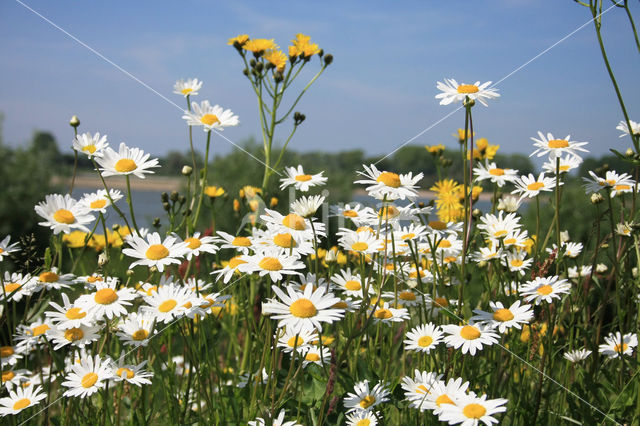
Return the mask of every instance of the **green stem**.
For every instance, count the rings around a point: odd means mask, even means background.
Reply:
[[[207,137],[205,155],[205,160],[203,172],[203,176],[201,181],[201,185],[199,198],[195,216],[194,216],[192,224],[192,229],[194,229],[197,225],[203,201],[204,197],[204,193],[207,181],[208,173],[208,161],[210,149],[211,131],[207,132]]]

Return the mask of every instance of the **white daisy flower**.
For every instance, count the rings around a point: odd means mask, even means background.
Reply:
[[[412,407],[420,409],[421,404],[425,401],[428,394],[430,394],[437,382],[440,382],[442,375],[432,372],[421,371],[415,368],[414,374],[414,378],[407,376],[403,377],[401,385],[402,388],[405,392],[405,398],[410,401]]]
[[[533,198],[537,196],[542,192],[550,192],[556,187],[556,181],[554,177],[546,177],[543,171],[536,179],[532,173],[527,176],[523,175],[515,180],[514,183],[516,189],[512,191],[512,194],[521,194],[520,199],[527,198]]]
[[[280,232],[280,230],[268,230],[255,230],[254,235],[254,239],[256,246],[262,246],[266,249],[270,247],[284,249],[287,254],[299,257],[302,255],[314,254],[315,252],[312,242],[299,237],[294,237],[290,232]]]
[[[478,166],[472,170],[476,176],[478,181],[489,180],[499,186],[497,187],[503,187],[508,182],[513,182],[518,176],[518,170],[505,168],[498,168],[495,162],[490,163],[487,159],[484,165],[478,162]]]
[[[444,422],[449,422],[449,424],[460,424],[463,426],[476,426],[481,422],[486,425],[493,423],[498,423],[498,420],[492,416],[498,413],[505,412],[508,400],[504,399],[493,399],[487,400],[485,395],[478,397],[474,395],[460,395],[453,404],[445,404],[443,407],[438,419]]]
[[[477,262],[487,262],[493,260],[502,260],[504,251],[496,244],[493,245],[488,247],[480,247],[479,250],[472,255],[472,259]]]
[[[365,289],[368,286],[368,293],[371,295],[375,294],[375,290],[371,284],[367,285],[369,281],[366,277],[364,283],[365,287],[362,286],[363,284],[362,278],[360,274],[352,273],[351,269],[347,268],[346,270],[342,269],[339,273],[335,274],[331,277],[331,280],[345,295],[355,297],[363,298]]]
[[[45,197],[45,201],[38,204],[34,208],[37,214],[46,220],[42,222],[38,225],[50,227],[55,235],[61,232],[68,234],[71,230],[76,229],[87,232],[91,231],[85,225],[94,221],[95,217],[89,214],[85,207],[68,194],[63,195],[57,194],[50,194]]]
[[[558,276],[553,276],[549,277],[538,277],[524,284],[520,287],[519,292],[526,302],[534,301],[537,306],[544,300],[548,303],[552,303],[554,298],[560,299],[562,294],[569,293],[571,286],[566,279],[560,280]]]
[[[373,320],[375,324],[381,322],[390,326],[392,322],[402,322],[406,320],[410,319],[410,317],[407,309],[403,308],[391,308],[388,302],[384,302],[382,306],[376,307],[372,307],[373,315]]]
[[[549,154],[549,161],[553,161],[565,154],[574,156],[580,158],[578,151],[583,152],[587,152],[589,151],[581,147],[589,143],[587,142],[580,142],[570,141],[570,136],[569,135],[562,139],[556,139],[551,133],[547,133],[546,137],[542,132],[538,131],[538,135],[539,139],[531,138],[534,142],[534,147],[538,148],[529,156],[537,155],[539,157]]]
[[[10,385],[20,385],[25,384],[29,382],[30,371],[25,369],[4,369],[1,373],[0,385],[8,388]]]
[[[323,176],[324,171],[314,175],[306,174],[305,173],[302,166],[298,165],[297,167],[285,167],[284,173],[287,176],[279,180],[281,181],[280,189],[282,190],[289,186],[294,186],[295,189],[304,192],[308,192],[311,187],[325,185],[328,178]]]
[[[50,290],[60,290],[64,288],[68,288],[75,283],[75,276],[72,274],[61,274],[57,267],[52,267],[51,270],[40,273],[38,277],[33,279],[35,285],[34,290],[39,291],[43,289]]]
[[[397,306],[408,307],[417,306],[423,303],[421,295],[409,289],[404,289],[397,293]],[[396,303],[396,293],[391,291],[382,293],[382,297],[386,300],[390,302]],[[409,278],[417,278],[417,273],[413,269],[413,275]],[[422,274],[423,270],[421,270],[421,278],[425,278],[426,273]]]
[[[560,173],[566,173],[570,171],[578,168],[582,162],[582,158],[572,155],[565,155],[560,158],[560,162],[559,169]],[[543,171],[552,175],[555,175],[556,171],[556,160],[549,160],[542,165]]]
[[[0,346],[0,364],[3,366],[9,365],[10,366],[16,365],[16,364],[23,356],[23,352],[22,348],[18,348],[17,346]]]
[[[102,189],[94,193],[85,194],[78,202],[85,207],[88,212],[99,212],[106,215],[107,207],[112,206],[111,199],[115,203],[123,197],[122,193],[118,190],[110,189],[108,195],[106,190]]]
[[[526,242],[528,238],[528,234],[526,230],[516,229],[507,234],[502,241],[504,247],[508,249],[509,248],[521,249],[526,248]],[[493,240],[495,244],[499,244],[497,240]],[[517,265],[513,265],[514,267]]]
[[[428,221],[427,225],[430,232],[431,230],[431,234],[439,238],[452,234],[456,235],[462,232],[463,223],[459,222],[445,222],[438,220]],[[436,240],[436,238],[431,238],[432,240]]]
[[[519,217],[514,213],[509,213],[503,218],[503,211],[500,211],[498,215],[488,214],[483,215],[480,219],[481,224],[477,224],[477,228],[484,231],[485,235],[490,238],[496,240],[503,238],[508,234],[518,229],[522,226],[519,222]]]
[[[189,243],[180,241],[174,236],[168,236],[163,241],[158,233],[156,232],[146,235],[146,240],[133,234],[128,242],[132,248],[126,248],[122,251],[125,255],[139,259],[129,266],[130,269],[138,265],[142,265],[150,267],[155,266],[160,272],[164,271],[164,267],[173,264],[181,264],[180,258],[184,257],[190,250]]]
[[[295,213],[290,213],[285,216],[276,211],[265,208],[265,214],[260,216],[261,219],[265,221],[267,226],[271,229],[276,229],[280,232],[287,232],[296,238],[311,240],[320,236],[326,236],[324,223],[314,221],[313,219],[305,218]],[[313,222],[313,229],[312,226],[312,220]]]
[[[418,408],[422,411],[427,410],[432,410],[434,415],[439,415],[446,406],[455,405],[456,400],[465,395],[469,386],[469,382],[463,382],[462,378],[450,378],[446,383],[440,380],[436,381],[423,401],[414,401],[414,403],[421,403],[414,408]]]
[[[228,283],[232,276],[238,271],[240,266],[247,263],[246,261],[242,259],[242,254],[234,257],[229,260],[224,268],[216,270],[211,272],[212,275],[217,275],[216,281],[223,277],[223,282]]]
[[[186,254],[187,260],[191,260],[192,256],[197,258],[202,253],[209,253],[214,254],[218,251],[218,247],[213,243],[216,241],[216,237],[206,236],[201,236],[201,232],[196,232],[190,237],[185,239],[184,242],[188,244],[188,248],[189,250]]]
[[[587,358],[592,352],[592,351],[583,348],[578,350],[568,351],[563,354],[564,358],[573,363],[576,363],[581,361]]]
[[[14,336],[14,341],[18,350],[26,353],[36,348],[39,343],[42,345],[46,339],[42,339],[51,327],[51,323],[47,320],[43,321],[39,319],[28,325],[21,324],[17,326]]]
[[[112,364],[112,380],[116,382],[125,381],[139,387],[143,385],[150,385],[151,381],[150,378],[153,377],[154,373],[143,370],[148,361],[146,360],[137,365],[124,364],[124,356],[121,356],[117,364]]]
[[[295,421],[286,421],[286,423],[284,419],[286,412],[283,408],[275,419],[269,419],[267,423],[263,418],[259,417],[252,421],[249,421],[248,424],[250,426],[264,426],[268,424],[274,426],[303,426]]]
[[[282,351],[286,353],[292,352],[295,346],[297,351],[304,351],[311,345],[313,341],[318,339],[318,334],[314,329],[306,328],[299,329],[294,327],[288,327],[284,328],[279,328],[275,336],[278,340],[277,346],[283,348]]]
[[[251,248],[252,250],[253,242],[251,237],[239,236],[234,236],[222,231],[216,231],[219,237],[217,241],[223,244],[219,247],[222,249],[230,248],[239,251],[244,254],[248,254]]]
[[[204,100],[199,104],[196,102],[192,102],[192,111],[185,111],[182,117],[186,121],[189,126],[203,126],[204,132],[209,132],[213,130],[222,131],[226,127],[233,126],[237,126],[239,122],[238,116],[233,114],[231,110],[227,109],[227,111],[218,105],[211,106],[208,100]]]
[[[54,308],[57,311],[45,311],[44,315],[49,318],[56,328],[62,330],[83,327],[81,326],[89,327],[93,325],[93,318],[85,311],[81,308],[76,306],[70,302],[68,296],[64,293],[62,293],[63,307],[52,301],[49,302],[50,306]]]
[[[149,160],[150,154],[145,154],[140,148],[129,148],[124,142],[120,142],[118,153],[110,147],[106,148],[102,156],[96,158],[96,162],[100,165],[104,176],[119,176],[132,174],[140,178],[145,178],[145,173],[155,173],[149,168],[159,167],[158,159],[153,159]]]
[[[303,368],[310,364],[315,364],[319,366],[325,365],[330,363],[331,359],[331,353],[329,349],[324,345],[321,351],[320,347],[310,346],[303,350],[303,358],[302,362]]]
[[[184,287],[175,283],[161,286],[158,290],[151,295],[144,297],[145,305],[141,305],[142,312],[151,314],[157,323],[168,323],[177,318],[184,316],[193,306],[198,298],[188,287]]]
[[[155,319],[154,315],[150,313],[134,313],[136,312],[130,314],[118,324],[118,332],[115,334],[122,340],[124,345],[139,347],[140,346],[147,346],[150,338],[154,333]]]
[[[47,398],[47,394],[42,391],[41,387],[37,386],[28,386],[26,387],[16,386],[15,390],[11,387],[7,387],[9,393],[9,397],[0,398],[0,416],[15,415],[28,408],[38,404],[42,400]]]
[[[84,398],[97,392],[105,386],[107,381],[113,377],[113,369],[111,366],[112,361],[109,358],[103,359],[98,354],[94,357],[82,357],[78,364],[75,363],[71,365],[71,372],[65,376],[66,381],[61,384],[69,389],[64,392],[63,396],[77,397]]]
[[[279,320],[279,327],[288,327],[299,328],[303,327],[314,328],[318,330],[322,329],[322,322],[332,323],[341,319],[344,315],[344,310],[331,307],[341,300],[330,293],[325,293],[325,287],[319,287],[314,291],[311,286],[307,286],[303,293],[295,291],[291,285],[286,287],[288,295],[276,286],[272,286],[273,291],[282,302],[275,299],[269,299],[267,303],[262,303],[262,311],[263,315],[272,313],[271,318]]]
[[[96,291],[90,294],[80,296],[74,304],[86,312],[96,320],[100,320],[107,316],[108,320],[128,314],[126,306],[131,306],[131,301],[135,299],[137,295],[133,289],[126,287],[118,289],[116,281],[101,283],[96,283]]]
[[[10,239],[11,239],[10,235],[8,235],[1,241],[0,242],[0,261],[4,260],[4,256],[6,256],[10,253],[15,252],[19,252],[20,250],[18,247],[19,242],[17,242],[10,244]]]
[[[0,301],[5,299],[15,301],[20,301],[23,297],[31,295],[36,289],[36,279],[29,274],[25,275],[18,273],[10,273],[5,270],[3,282],[3,290],[0,294]]]
[[[355,384],[353,393],[348,393],[343,402],[345,408],[348,408],[347,413],[364,411],[368,412],[373,410],[373,408],[384,402],[388,401],[390,393],[384,382],[380,382],[370,389],[368,380],[364,380]]]
[[[347,426],[378,426],[378,418],[381,418],[381,415],[374,411],[356,411],[346,415]]]
[[[414,351],[428,353],[438,345],[442,340],[443,332],[440,327],[432,323],[427,323],[415,327],[408,332],[406,334],[404,342],[406,351]]]
[[[102,135],[98,132],[93,135],[87,132],[76,136],[73,141],[73,149],[86,155],[90,159],[94,157],[100,157],[108,146],[106,135]]]
[[[182,79],[178,80],[174,85],[174,93],[179,95],[183,95],[185,98],[192,95],[198,95],[198,91],[202,88],[203,82],[198,80],[196,77],[192,79],[187,79],[186,81]]]
[[[260,277],[268,275],[273,282],[281,281],[285,275],[302,275],[297,271],[306,267],[304,263],[299,260],[299,258],[286,254],[285,249],[278,248],[274,249],[259,250],[255,255],[244,255],[242,258],[245,262],[238,267],[241,272],[250,273],[258,272]]]
[[[344,249],[348,251],[354,251],[363,254],[372,254],[383,248],[383,242],[371,232],[359,232],[350,230],[345,228],[341,228],[342,234],[339,240],[339,245]]]
[[[236,387],[242,388],[246,387],[250,383],[254,385],[261,384],[266,384],[269,379],[269,375],[264,367],[262,371],[258,371],[254,373],[244,373],[239,376],[239,382]]]
[[[498,328],[500,333],[505,333],[509,328],[514,327],[521,330],[521,324],[529,322],[533,318],[534,313],[531,305],[522,305],[518,299],[509,308],[505,308],[501,302],[490,302],[490,306],[493,312],[485,312],[479,309],[473,311],[476,315],[471,318],[472,321],[485,324],[493,328]]]
[[[366,211],[373,210],[369,207],[365,207],[357,203],[351,203],[343,205],[335,205],[330,207],[331,216],[334,216],[346,218],[352,221],[356,226],[360,226],[363,222],[363,213]]]
[[[443,331],[448,334],[444,338],[447,347],[452,347],[456,349],[460,348],[463,354],[469,353],[474,357],[477,351],[482,350],[484,346],[489,346],[498,343],[498,334],[492,331],[492,328],[481,324],[475,324],[471,322],[466,325],[447,324],[442,326]]]
[[[631,120],[629,120],[629,124],[631,125],[631,133],[630,131],[626,121],[622,120],[621,120],[616,128],[616,129],[621,131],[622,133],[619,137],[621,138],[631,134],[636,135],[640,135],[640,123],[635,122]]]
[[[99,339],[100,337],[99,331],[104,327],[100,326],[93,326],[89,327],[82,324],[81,326],[74,328],[61,329],[54,326],[47,331],[47,335],[54,345],[54,350],[57,350],[67,345],[71,345],[79,348],[83,348],[87,345]]]
[[[314,196],[302,197],[291,203],[290,207],[293,212],[305,218],[312,217],[323,203],[326,197],[319,195]]]
[[[498,201],[497,210],[501,211],[505,211],[510,213],[515,212],[519,209],[521,203],[521,199],[517,197],[510,195],[503,195]]]
[[[586,277],[590,275],[591,275],[592,270],[592,266],[590,265],[581,265],[578,267],[579,266],[570,267],[568,268],[567,273],[568,277],[572,279],[576,279],[582,277]]]
[[[372,163],[369,167],[363,165],[365,172],[359,171],[357,173],[368,179],[358,180],[354,182],[369,185],[366,189],[369,195],[379,200],[385,199],[388,201],[407,198],[411,200],[417,197],[416,183],[423,178],[423,173],[419,173],[414,177],[412,173],[404,174],[398,174],[386,171],[379,171]]]
[[[443,92],[435,96],[436,99],[441,99],[440,105],[447,105],[453,102],[463,102],[467,97],[472,100],[476,100],[485,106],[488,106],[486,100],[500,97],[500,94],[497,93],[497,89],[490,87],[491,81],[486,82],[481,84],[479,80],[472,84],[460,84],[454,79],[444,79],[444,83],[437,81],[437,89]]]
[[[525,271],[531,266],[533,262],[533,258],[526,259],[527,254],[526,251],[514,251],[507,254],[506,258],[502,260],[503,265],[507,266],[510,271],[519,273],[521,276],[525,276]]]
[[[611,358],[616,358],[622,355],[631,356],[635,347],[639,344],[636,333],[628,333],[621,336],[620,332],[616,332],[614,333],[610,333],[605,339],[605,344],[599,345],[599,353],[603,354]]]

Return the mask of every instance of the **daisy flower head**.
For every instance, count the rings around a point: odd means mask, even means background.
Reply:
[[[50,194],[45,197],[45,201],[38,204],[34,208],[37,214],[46,220],[43,222],[39,222],[39,225],[50,227],[56,236],[62,231],[66,234],[70,233],[72,229],[78,229],[89,233],[89,229],[85,225],[94,221],[95,217],[89,214],[84,206],[68,194],[63,195],[57,194]]]
[[[413,328],[406,334],[404,342],[406,351],[414,351],[428,353],[433,349],[441,342],[443,341],[443,332],[440,327],[432,323],[426,323]]]
[[[12,243],[10,245],[10,239],[11,239],[10,235],[8,235],[1,241],[0,242],[0,261],[2,261],[4,257],[8,255],[13,252],[17,252],[21,250],[18,247],[18,242]]]
[[[387,171],[379,171],[373,163],[369,166],[363,165],[365,172],[359,171],[357,173],[367,178],[353,182],[369,185],[366,189],[369,195],[379,200],[394,200],[401,199],[403,200],[407,198],[411,200],[417,197],[416,183],[423,178],[423,173],[420,173],[415,176],[411,173],[405,174],[399,174]]]
[[[277,248],[269,248],[262,250],[258,250],[255,255],[246,255],[241,258],[246,262],[239,266],[239,271],[251,273],[258,272],[260,277],[268,275],[273,282],[281,281],[285,275],[303,275],[297,270],[306,268],[304,263],[300,261],[298,257],[288,255],[285,249]]]
[[[174,94],[183,95],[185,98],[191,95],[198,95],[198,91],[202,88],[203,82],[196,78],[186,80],[182,79],[178,80],[174,85]]]
[[[201,255],[199,254],[206,253],[214,254],[218,251],[218,247],[213,243],[216,241],[216,237],[206,236],[201,236],[201,232],[196,232],[190,237],[185,239],[184,242],[187,243],[187,248],[189,249],[186,255],[187,260],[191,260],[192,257],[197,257]]]
[[[223,277],[223,282],[227,284],[236,272],[240,272],[239,267],[242,265],[247,263],[247,261],[243,260],[241,254],[232,258],[225,264],[223,268],[216,270],[211,272],[212,275],[217,275],[216,281]]]
[[[121,356],[117,364],[112,364],[112,380],[116,382],[125,381],[129,383],[140,387],[143,385],[147,385],[151,384],[151,380],[149,380],[154,374],[143,369],[147,363],[147,360],[142,361],[141,363],[136,365],[126,364],[124,361],[124,356]]]
[[[62,329],[55,326],[47,330],[47,335],[54,345],[54,350],[57,350],[67,345],[71,345],[78,348],[82,348],[96,341],[101,337],[98,331],[102,329],[102,326],[89,326],[81,325],[78,327]]]
[[[514,213],[509,213],[503,217],[503,211],[500,211],[498,215],[488,214],[483,215],[480,219],[481,224],[477,225],[478,229],[484,230],[485,235],[491,239],[496,240],[503,238],[511,232],[520,228],[519,217]]]
[[[313,216],[323,203],[326,197],[319,195],[314,195],[316,196],[302,197],[291,203],[290,207],[293,212],[305,218]]]
[[[511,195],[503,195],[498,201],[497,211],[505,211],[509,213],[515,212],[519,209],[521,201],[518,197]]]
[[[481,84],[479,80],[472,84],[460,84],[454,79],[444,79],[444,83],[439,81],[437,83],[437,89],[443,92],[436,95],[435,98],[440,99],[440,105],[448,105],[454,102],[462,102],[467,98],[474,101],[476,100],[485,106],[488,106],[486,100],[496,98],[500,96],[495,88],[489,87],[493,82],[489,81]]]
[[[338,205],[334,205],[330,207],[331,216],[335,216],[348,219],[352,221],[356,226],[360,226],[363,222],[363,213],[371,209],[370,207],[365,207],[357,203],[348,203],[350,204]]]
[[[29,296],[34,292],[36,285],[36,279],[29,274],[25,275],[18,273],[10,273],[5,270],[3,282],[2,280],[3,289],[0,293],[0,301],[5,299],[15,301],[20,301],[25,296]]]
[[[108,146],[106,134],[101,136],[98,132],[93,135],[87,132],[76,136],[73,141],[73,149],[88,156],[89,159],[102,156],[103,152]]]
[[[147,346],[150,338],[154,333],[155,317],[153,313],[143,312],[137,313],[133,312],[118,324],[118,330],[116,334],[123,342],[124,345],[139,347],[140,346]]]
[[[15,389],[11,386],[7,386],[9,397],[0,398],[0,416],[15,415],[28,408],[37,405],[42,400],[47,398],[47,394],[43,392],[41,386],[28,386],[24,387],[20,386],[16,386]]]
[[[525,276],[525,271],[531,266],[533,262],[533,258],[526,259],[527,254],[526,251],[512,251],[507,253],[506,258],[502,259],[503,265],[508,267],[510,271],[519,273],[521,276]]]
[[[145,173],[154,173],[150,168],[159,167],[158,159],[153,159],[149,160],[150,154],[145,154],[140,148],[131,148],[121,141],[118,152],[109,147],[105,149],[102,156],[96,158],[96,161],[101,168],[104,176],[115,176],[134,175],[140,178],[145,178]]]
[[[157,291],[144,298],[146,304],[141,307],[142,312],[148,313],[153,316],[157,323],[170,323],[173,319],[186,315],[188,311],[192,308],[198,297],[187,287],[172,282],[172,283],[159,287]]]
[[[156,232],[147,235],[145,239],[133,234],[128,242],[132,247],[123,249],[123,253],[128,256],[139,259],[129,266],[130,269],[138,265],[142,265],[150,267],[155,266],[160,272],[164,272],[164,267],[173,264],[181,264],[180,259],[190,252],[189,243],[180,241],[174,236],[168,236],[163,241],[158,233]]]
[[[405,393],[405,398],[411,402],[412,407],[419,408],[422,403],[431,392],[436,384],[441,381],[442,375],[432,372],[421,371],[417,369],[414,372],[414,378],[407,376],[403,377],[401,386]]]
[[[580,142],[570,141],[570,137],[569,135],[562,139],[556,139],[550,132],[545,136],[542,132],[538,131],[538,135],[539,139],[531,138],[534,142],[534,147],[537,148],[530,156],[536,155],[539,157],[549,154],[549,160],[554,162],[563,155],[570,155],[576,157],[581,158],[578,152],[587,152],[589,151],[581,147],[588,144],[588,142]]]
[[[381,382],[377,383],[373,388],[370,388],[369,381],[365,379],[365,380],[354,384],[354,393],[348,393],[343,402],[344,406],[348,409],[347,413],[364,411],[369,412],[373,410],[373,408],[384,402],[388,401],[390,393],[385,383]]]
[[[23,358],[23,349],[16,346],[0,346],[0,363],[3,367],[8,365],[11,366],[16,365],[18,361]]]
[[[342,228],[343,233],[339,239],[339,243],[342,248],[348,251],[353,251],[362,254],[371,254],[376,253],[383,248],[383,242],[378,238],[377,238],[373,232],[366,231],[362,232],[352,231],[346,228]]]
[[[321,348],[316,346],[311,346],[303,350],[303,368],[310,364],[315,364],[319,366],[325,365],[331,363],[331,353],[329,349],[325,346]]]
[[[527,198],[533,198],[537,196],[542,192],[548,192],[553,190],[556,185],[556,179],[553,177],[546,177],[543,171],[537,178],[532,174],[525,176],[523,175],[513,181],[516,189],[512,191],[512,194],[521,194],[520,199]]]
[[[69,301],[68,295],[62,292],[63,307],[52,301],[49,302],[50,306],[56,310],[45,311],[44,315],[49,318],[56,328],[63,330],[73,328],[78,328],[83,326],[88,327],[92,326],[94,322],[92,317],[85,311]]]
[[[182,118],[186,120],[189,126],[203,126],[204,132],[209,132],[213,130],[220,131],[224,130],[225,127],[236,126],[240,123],[237,115],[234,115],[232,111],[228,109],[226,110],[218,105],[211,106],[208,100],[204,100],[199,104],[195,102],[192,102],[192,111],[186,111]]]
[[[427,410],[433,410],[434,415],[439,415],[447,405],[454,405],[456,400],[467,393],[469,382],[463,382],[463,378],[450,378],[446,383],[441,380],[437,380],[433,385],[426,397],[424,401],[414,401],[414,404],[420,402],[420,406],[414,408],[418,408],[422,411]]]
[[[616,128],[616,129],[621,131],[622,133],[619,137],[621,138],[631,134],[635,136],[640,134],[640,123],[629,120],[629,124],[631,125],[631,132],[628,125],[626,121],[622,120],[621,120]]]
[[[373,313],[373,320],[375,324],[381,322],[390,326],[392,322],[402,322],[410,318],[408,310],[405,308],[391,308],[388,302],[384,302],[381,306],[375,307],[375,305],[372,309]]]
[[[331,282],[341,291],[347,296],[363,298],[365,290],[369,281],[366,277],[363,285],[362,277],[356,273],[352,273],[351,268],[343,269],[338,273],[331,276]],[[371,295],[375,294],[375,290],[372,285],[368,285],[368,293]]]
[[[304,192],[308,192],[311,187],[325,185],[328,178],[323,176],[323,172],[311,175],[304,172],[302,165],[298,165],[297,167],[285,167],[284,173],[287,176],[279,180],[281,183],[280,188],[281,190],[292,185],[297,190]]]
[[[482,350],[484,346],[489,346],[498,342],[498,335],[493,331],[491,327],[476,323],[470,322],[469,324],[463,325],[448,324],[441,326],[447,335],[444,339],[447,347],[452,347],[456,349],[460,348],[463,354],[469,353],[471,356],[475,356],[476,351]]]
[[[559,171],[561,174],[570,172],[570,171],[578,168],[582,162],[582,158],[572,155],[567,155],[560,157]],[[556,160],[547,160],[542,166],[543,171],[552,175],[555,175],[556,171]]]
[[[284,328],[278,329],[275,336],[278,340],[277,346],[282,347],[282,352],[289,353],[293,351],[295,347],[297,351],[305,351],[312,343],[312,342],[318,339],[318,333],[313,329],[304,327],[300,328],[292,327],[288,327]]]
[[[106,317],[109,319],[122,316],[127,314],[127,307],[132,305],[131,301],[137,297],[137,293],[132,289],[127,287],[117,288],[117,281],[115,280],[96,284],[95,292],[81,296],[76,300],[75,305],[86,312],[96,320],[100,320]]]
[[[75,283],[75,276],[72,274],[61,274],[57,267],[53,267],[48,271],[44,271],[39,274],[37,278],[34,278],[35,290],[38,291],[43,288],[47,290],[60,290],[64,288],[68,288]]]
[[[278,327],[309,328],[322,329],[322,322],[332,323],[341,319],[344,315],[344,310],[332,307],[341,300],[330,293],[325,293],[325,287],[319,287],[315,290],[310,286],[306,286],[304,292],[298,292],[291,286],[286,287],[287,295],[279,287],[271,286],[279,301],[274,298],[262,304],[262,314],[271,314],[271,317],[279,321]]]
[[[636,333],[629,333],[622,335],[619,331],[614,333],[610,333],[605,339],[605,344],[599,345],[599,353],[603,354],[610,358],[616,358],[623,355],[631,356],[635,347],[639,344]]]
[[[473,171],[478,181],[489,180],[499,186],[497,187],[503,187],[508,182],[513,182],[517,177],[518,171],[514,169],[502,168],[497,167],[495,162],[490,162],[487,160],[484,165],[482,163],[478,163],[478,165]]]
[[[592,351],[583,348],[578,350],[568,351],[563,354],[564,358],[573,363],[576,363],[581,361],[587,358],[592,352]]]
[[[506,330],[513,327],[521,330],[521,323],[528,323],[533,317],[534,313],[531,305],[521,305],[521,302],[518,300],[506,309],[501,302],[490,302],[490,306],[493,312],[487,312],[477,309],[473,311],[476,315],[471,318],[471,320],[488,325],[492,328],[498,328],[500,333],[505,333]]]
[[[381,414],[374,411],[355,411],[346,415],[346,426],[378,426],[378,418],[381,418]]]
[[[407,307],[417,306],[422,304],[422,299],[420,294],[415,292],[410,289],[405,289],[397,292],[397,300],[396,297],[396,293],[391,291],[389,292],[384,292],[382,295],[383,298],[391,302],[397,303],[398,306]],[[417,273],[414,268],[410,273],[410,278],[417,279]],[[427,272],[420,270],[421,279],[427,276]]]
[[[40,344],[44,343],[46,333],[51,327],[51,323],[47,320],[41,320],[39,319],[27,325],[23,324],[17,325],[16,332],[14,335],[14,342],[16,342],[16,348],[20,351],[29,352],[34,349]]]
[[[77,397],[84,398],[93,394],[105,387],[107,380],[114,378],[112,364],[112,361],[108,358],[102,359],[98,354],[94,357],[88,356],[81,357],[78,363],[72,364],[70,368],[71,372],[65,376],[66,381],[61,384],[69,389],[64,392],[63,396]]]
[[[314,221],[312,226],[312,219],[305,218],[295,213],[291,212],[285,216],[276,211],[264,208],[265,214],[259,216],[265,223],[268,228],[272,230],[278,230],[278,232],[285,232],[289,233],[295,238],[299,238],[307,240],[312,240],[318,236],[326,236],[325,227],[323,223]]]
[[[451,424],[460,424],[463,426],[476,426],[480,423],[487,425],[494,423],[498,423],[498,421],[493,415],[506,411],[507,399],[487,399],[486,394],[479,397],[474,394],[461,394],[454,400],[454,404],[444,404],[439,415],[439,420]]]
[[[238,251],[244,254],[248,254],[249,250],[253,248],[253,242],[252,237],[242,236],[235,236],[222,231],[217,231],[218,237],[217,242],[221,243],[220,249],[233,249]]]
[[[85,194],[79,201],[89,212],[99,212],[103,214],[107,213],[107,207],[112,205],[111,199],[115,203],[123,197],[122,193],[118,190],[110,189],[108,195],[106,190],[102,189],[94,193]]]
[[[530,302],[534,301],[537,306],[543,301],[548,303],[552,303],[554,299],[560,299],[562,294],[569,293],[571,286],[566,279],[561,279],[557,276],[553,276],[549,277],[538,277],[531,281],[529,281],[520,287],[519,292],[526,302]]]

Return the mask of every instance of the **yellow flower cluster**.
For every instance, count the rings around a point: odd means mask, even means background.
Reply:
[[[486,159],[491,160],[494,158],[496,153],[500,147],[499,145],[491,145],[486,138],[481,138],[475,141],[476,146],[473,152],[473,158],[476,160],[482,160]],[[468,160],[470,157],[470,152],[468,152]]]
[[[297,57],[308,58],[320,52],[319,46],[315,43],[310,43],[310,37],[299,32],[292,41],[292,45],[288,47],[288,57],[272,39],[252,39],[246,34],[239,35],[228,40],[228,44],[237,47],[239,51],[243,50],[253,52],[257,56],[261,56],[267,61],[275,67],[277,71],[282,73],[290,57],[292,61]]]
[[[94,249],[98,252],[104,250],[106,242],[111,247],[120,247],[124,245],[124,240],[125,236],[131,234],[131,230],[126,226],[124,227],[120,227],[115,231],[107,231],[107,237],[105,241],[105,234],[93,234],[86,243],[87,246]],[[85,241],[89,236],[90,234],[86,232],[75,230],[68,234],[64,234],[62,238],[64,243],[70,248],[81,248],[85,246]]]

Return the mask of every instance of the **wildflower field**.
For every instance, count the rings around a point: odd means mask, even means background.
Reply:
[[[426,185],[420,172],[399,173],[372,163],[352,171],[351,179],[368,197],[367,201],[330,203],[324,190],[330,175],[298,164],[284,164],[287,148],[306,118],[296,107],[331,71],[334,57],[305,34],[297,34],[283,50],[273,40],[241,35],[229,39],[227,49],[236,49],[247,85],[256,98],[262,141],[261,156],[247,159],[262,164],[261,180],[242,182],[240,191],[232,193],[211,178],[211,146],[241,122],[233,110],[199,98],[204,83],[196,78],[177,80],[174,98],[184,106],[185,142],[193,159],[181,169],[182,190],[163,194],[159,202],[166,213],[148,228],[139,226],[131,183],[159,170],[158,159],[134,146],[109,140],[109,129],[84,129],[81,111],[69,123],[75,165],[69,190],[47,195],[32,207],[48,237],[40,240],[28,235],[0,235],[1,369],[0,413],[2,424],[94,424],[345,425],[358,426],[442,424],[640,424],[640,392],[638,342],[640,287],[639,205],[640,124],[632,121],[603,46],[602,54],[620,105],[620,144],[611,148],[626,169],[620,171],[600,165],[581,180],[574,176],[589,151],[589,142],[549,133],[544,127],[535,135],[515,135],[532,156],[545,160],[539,173],[523,173],[495,160],[499,147],[476,135],[476,111],[503,97],[520,95],[500,91],[489,81],[462,82],[450,77],[433,83],[438,92],[433,101],[455,114],[454,151],[460,170],[453,170],[443,144],[424,147],[434,160],[438,180]],[[577,213],[580,221],[588,224],[588,238],[578,240],[566,230],[574,219],[567,194],[575,188],[586,207]],[[83,163],[105,187],[77,198],[70,196]],[[599,42],[601,1],[583,5],[590,11]],[[125,191],[109,187],[110,175],[126,182]],[[419,201],[425,191],[432,191],[432,202]],[[108,226],[106,217],[117,218],[118,225]]]

